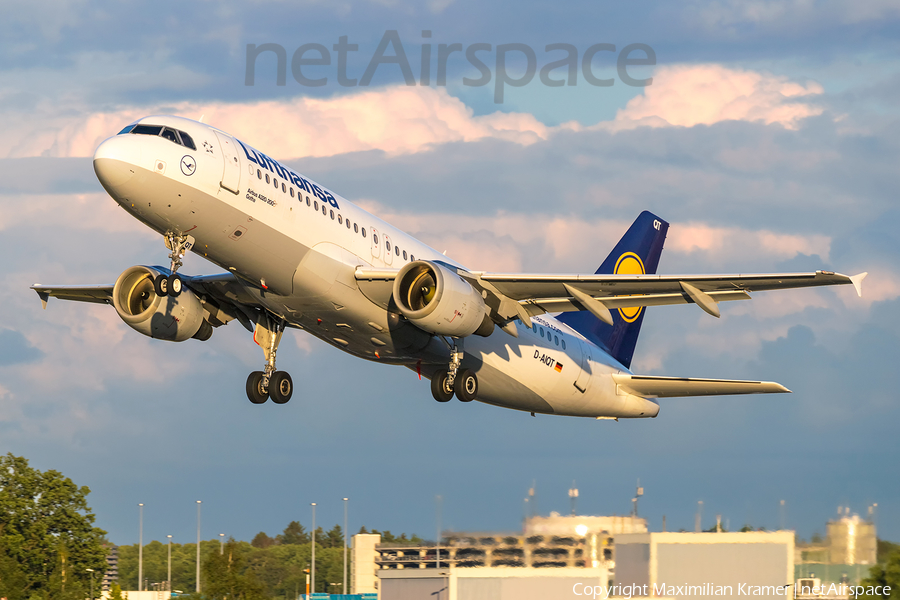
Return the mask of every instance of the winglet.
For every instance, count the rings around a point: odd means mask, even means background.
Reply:
[[[863,296],[862,295],[861,284],[868,274],[867,272],[863,272],[856,275],[849,277],[850,281],[854,286],[859,297]]]
[[[36,282],[32,287],[36,292],[41,300],[43,309],[46,310],[49,298],[50,297],[48,292],[42,291],[38,288],[42,285]]]

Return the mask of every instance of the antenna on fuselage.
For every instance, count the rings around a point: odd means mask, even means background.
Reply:
[[[201,115],[198,121],[198,122],[203,123],[205,117],[205,113]]]

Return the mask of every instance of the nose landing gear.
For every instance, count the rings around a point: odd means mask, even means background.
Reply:
[[[162,297],[167,296],[177,297],[182,291],[183,287],[183,283],[177,274],[177,270],[183,265],[182,259],[187,251],[193,247],[195,241],[192,236],[181,234],[179,235],[169,232],[164,237],[166,247],[172,251],[169,253],[171,275],[160,274],[154,280],[154,289],[157,295]]]
[[[246,385],[247,398],[254,404],[263,404],[270,398],[277,404],[287,403],[291,399],[293,392],[293,385],[291,376],[285,371],[276,371],[276,356],[277,348],[285,328],[285,321],[266,314],[259,321],[254,332],[254,340],[263,350],[266,360],[265,371],[253,371],[248,377]]]

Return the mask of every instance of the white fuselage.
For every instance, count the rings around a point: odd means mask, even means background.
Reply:
[[[462,267],[427,245],[226,134],[204,124],[182,118],[167,116],[143,118],[139,123],[168,126],[187,132],[196,144],[196,151],[158,136],[130,134],[117,135],[102,143],[94,157],[95,171],[107,191],[128,212],[159,233],[187,233],[197,240],[192,250],[237,276],[253,300],[290,323],[349,353],[364,358],[418,369],[427,376],[448,363],[448,348],[445,342],[413,326],[385,303],[385,284],[356,282],[356,267],[398,268],[415,259],[435,261]],[[577,332],[548,315],[533,318],[534,330],[516,320],[517,339],[496,327],[490,337],[464,337],[464,366],[478,373],[478,401],[532,412],[595,417],[654,417],[658,412],[658,403],[620,391],[610,375],[629,371]]]

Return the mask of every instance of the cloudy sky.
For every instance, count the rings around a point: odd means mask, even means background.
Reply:
[[[203,500],[203,537],[275,534],[294,518],[309,526],[309,502],[318,502],[318,523],[329,526],[342,520],[342,497],[350,496],[350,525],[434,535],[436,494],[443,497],[443,525],[456,530],[517,530],[527,489],[536,481],[538,512],[568,511],[567,489],[576,481],[581,512],[627,514],[638,477],[646,491],[639,510],[655,527],[692,528],[698,500],[704,501],[704,524],[780,526],[779,501],[785,499],[787,525],[807,539],[844,505],[862,514],[875,502],[880,536],[900,542],[900,478],[897,474],[900,370],[900,272],[897,240],[900,140],[900,4],[894,0],[732,0],[672,2],[476,2],[472,0],[290,2],[38,2],[5,8],[0,41],[0,282],[0,451],[25,456],[39,469],[55,468],[92,490],[89,501],[112,542],[137,542],[137,503],[145,503],[145,539],[194,539],[197,499]],[[760,294],[751,302],[725,305],[719,321],[690,306],[649,309],[633,367],[650,374],[779,380],[795,392],[790,396],[666,400],[656,420],[604,422],[518,413],[476,403],[438,405],[411,371],[358,361],[297,331],[282,343],[278,366],[291,372],[298,390],[288,406],[251,406],[243,392],[246,374],[263,364],[258,347],[238,324],[219,329],[210,341],[173,344],[143,338],[120,321],[112,307],[52,303],[44,312],[30,284],[110,283],[129,265],[165,263],[162,240],[117,208],[95,179],[89,158],[99,142],[138,117],[161,113],[201,116],[471,266],[496,271],[593,272],[635,215],[648,208],[672,223],[659,271],[693,273],[831,269],[849,274],[869,271],[862,300],[847,288]],[[388,31],[396,31],[417,85],[407,85],[400,65],[383,63],[362,87],[367,66]],[[477,54],[492,76],[487,85],[471,85],[482,74],[458,51],[447,59],[444,85],[436,85],[438,44],[491,45]],[[570,44],[579,54],[572,85],[547,86],[539,70],[567,55],[550,44]],[[316,88],[298,83],[290,58],[306,43],[331,50],[331,65],[298,66],[301,76],[328,80]],[[641,88],[625,84],[615,58],[630,43],[650,46],[657,64],[629,66],[625,75],[653,82]],[[497,87],[497,74],[524,80],[528,65],[523,52],[508,51],[505,70],[497,68],[498,45],[521,44],[533,50],[538,73],[526,85]],[[277,44],[286,50],[285,82],[280,86],[274,53],[259,56],[252,85],[246,85],[248,44]],[[596,52],[589,73],[613,85],[591,86],[580,67],[583,54],[594,44],[613,44],[617,50]],[[357,47],[340,74],[335,46],[343,35]],[[182,271],[191,274],[215,272],[215,267],[191,256]],[[430,86],[421,84],[423,46],[431,50]],[[548,77],[565,82],[568,69],[559,66]]]

